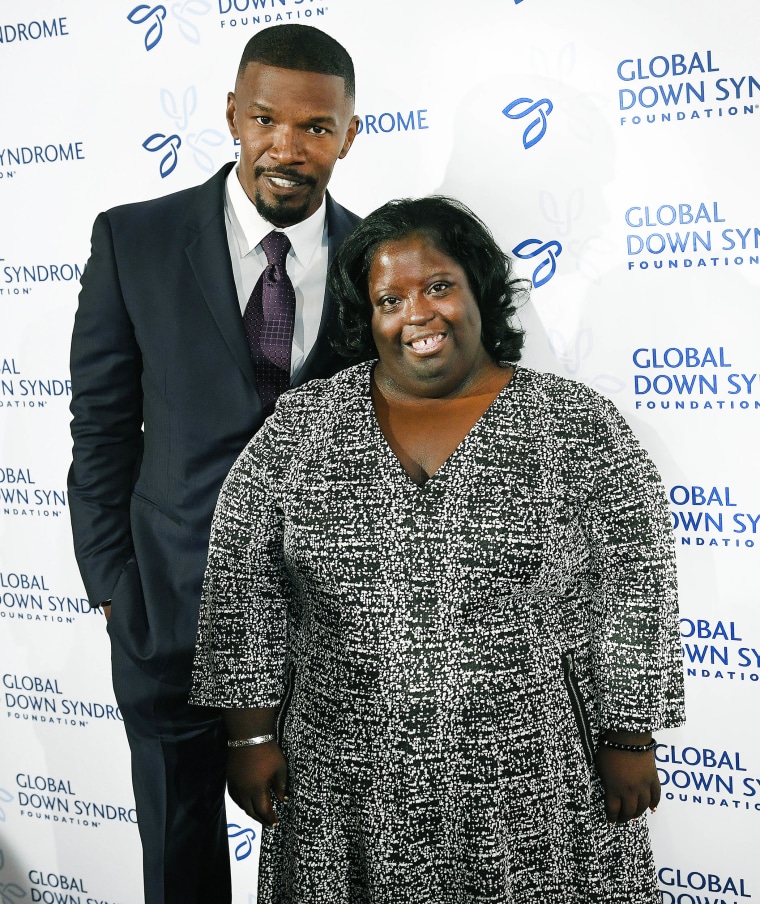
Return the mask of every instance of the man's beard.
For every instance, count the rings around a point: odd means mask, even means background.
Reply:
[[[256,208],[260,215],[269,222],[278,227],[282,228],[294,225],[302,221],[306,218],[309,206],[313,199],[308,197],[302,202],[297,204],[286,198],[270,203],[263,199],[261,192],[257,189],[255,193],[254,202]],[[317,185],[317,180],[312,177],[305,177],[285,167],[267,169],[263,167],[257,167],[255,171],[256,178],[260,178],[267,173],[293,179],[313,188]]]
[[[297,205],[284,199],[273,204],[266,202],[258,190],[255,194],[254,203],[258,212],[265,220],[278,227],[283,228],[294,225],[305,219],[309,206],[310,198]]]

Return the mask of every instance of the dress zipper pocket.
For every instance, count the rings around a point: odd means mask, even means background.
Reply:
[[[579,689],[577,678],[574,670],[575,662],[574,650],[570,650],[561,655],[565,683],[573,712],[578,728],[585,757],[590,768],[594,763],[594,753],[591,730],[588,716],[582,696]]]
[[[292,663],[288,668],[285,681],[285,688],[282,701],[278,712],[276,724],[276,738],[277,744],[281,746],[284,732],[286,716],[291,702],[294,689],[295,668]]]

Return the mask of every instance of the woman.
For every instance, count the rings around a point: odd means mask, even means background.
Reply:
[[[221,494],[214,523],[199,634],[194,702],[223,707],[230,736],[229,783],[232,797],[252,816],[277,829],[262,838],[260,902],[310,902],[562,904],[654,903],[658,898],[644,813],[660,800],[651,731],[683,721],[673,545],[664,495],[654,467],[612,405],[586,386],[517,366],[523,335],[508,324],[520,285],[486,227],[465,206],[444,198],[391,202],[370,215],[343,246],[331,272],[331,292],[339,301],[343,351],[364,362],[327,381],[316,381],[288,394],[233,468]]]

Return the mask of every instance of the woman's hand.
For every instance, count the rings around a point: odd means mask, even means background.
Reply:
[[[230,748],[228,755],[227,774],[228,789],[231,798],[250,816],[268,827],[276,826],[279,821],[272,804],[272,794],[280,801],[287,801],[287,763],[279,745],[273,741],[268,743],[250,747]]]
[[[622,824],[642,815],[648,808],[654,810],[659,805],[661,790],[655,762],[654,751],[640,752],[621,751],[600,745],[595,758],[595,764],[605,792],[605,809],[608,821],[614,824]]]

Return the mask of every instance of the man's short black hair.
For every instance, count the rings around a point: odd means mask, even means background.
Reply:
[[[354,63],[345,48],[332,37],[315,27],[296,24],[284,24],[265,28],[254,35],[245,46],[238,71],[238,79],[242,76],[248,64],[256,62],[280,68],[337,76],[343,79],[346,97],[353,100],[355,96]]]
[[[498,363],[513,363],[519,360],[524,338],[523,330],[512,323],[518,304],[527,294],[530,282],[513,276],[511,259],[499,247],[490,231],[478,217],[460,201],[442,195],[416,199],[400,199],[387,202],[363,220],[341,246],[328,272],[328,290],[336,303],[340,332],[332,337],[333,348],[342,356],[354,362],[378,357],[371,327],[372,311],[368,288],[368,276],[379,245],[417,234],[425,235],[434,246],[461,266],[480,310],[482,325],[482,342],[489,355]]]

